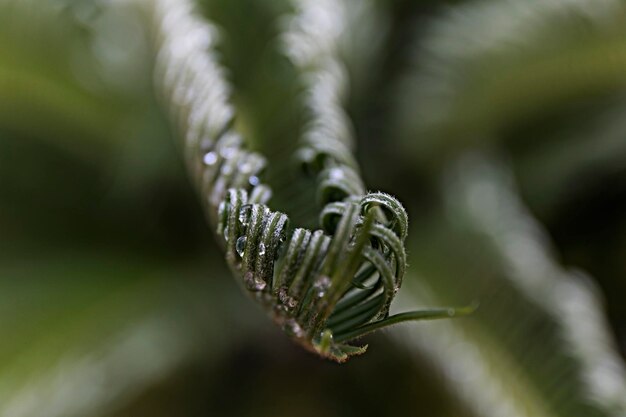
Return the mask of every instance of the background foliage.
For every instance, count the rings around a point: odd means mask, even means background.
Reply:
[[[358,156],[368,188],[395,193],[410,211],[409,268],[397,310],[421,306],[462,305],[477,297],[482,307],[471,319],[403,326],[369,338],[369,354],[340,367],[323,362],[293,346],[237,288],[212,237],[187,178],[167,120],[153,94],[151,40],[141,2],[0,0],[0,395],[0,416],[51,416],[282,415],[567,416],[626,416],[626,386],[623,360],[626,353],[626,137],[624,79],[626,63],[626,4],[617,0],[571,0],[371,1],[353,30],[343,34],[342,56],[351,78],[346,106],[359,143]],[[256,147],[275,159],[295,140],[303,125],[303,107],[297,70],[287,60],[278,37],[294,4],[285,0],[209,0],[198,9],[222,28],[221,61],[229,69],[240,132]],[[312,207],[293,202],[289,181],[277,172],[274,179],[275,206],[305,223]]]

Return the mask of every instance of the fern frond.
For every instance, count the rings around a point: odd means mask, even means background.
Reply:
[[[512,177],[498,160],[476,152],[457,161],[448,172],[444,185],[447,216],[437,222],[437,229],[426,228],[412,249],[418,265],[416,269],[424,278],[413,281],[405,295],[409,302],[448,303],[471,294],[481,300],[481,308],[470,320],[460,323],[453,322],[416,329],[411,334],[403,333],[396,340],[416,348],[435,363],[462,400],[478,415],[494,416],[623,416],[626,409],[626,369],[615,348],[598,290],[583,273],[561,265],[543,227],[533,218],[520,200]]]
[[[559,132],[559,142],[545,134],[539,150],[520,156],[514,161],[532,182],[534,191],[553,203],[579,168],[590,162],[608,172],[624,144],[620,119],[621,106],[613,97],[623,95],[625,2],[608,0],[524,1],[472,1],[447,9],[422,32],[414,63],[398,91],[402,98],[397,111],[399,132],[417,158],[434,163],[433,172],[443,173],[446,217],[429,219],[434,225],[425,224],[411,251],[423,285],[407,292],[410,302],[450,303],[470,294],[481,299],[481,308],[471,321],[422,327],[410,335],[404,334],[398,341],[418,348],[438,366],[465,404],[480,416],[623,416],[626,412],[626,370],[615,346],[598,289],[584,273],[562,265],[546,231],[523,202],[514,177],[499,158],[483,154],[496,141],[503,145],[503,135],[541,116],[568,106],[574,98],[608,99],[612,112],[571,122]],[[440,163],[443,159],[456,161],[452,167]],[[474,153],[455,158],[466,149]]]
[[[341,103],[347,76],[336,54],[339,35],[350,30],[342,25],[350,11],[349,3],[302,1],[285,35],[289,55],[306,80],[306,101],[310,117],[297,153],[306,170],[317,177],[321,230],[313,232],[301,228],[289,229],[288,216],[267,207],[272,191],[260,180],[267,160],[258,153],[247,150],[247,145],[233,127],[234,109],[228,100],[230,87],[214,52],[217,30],[194,13],[190,4],[169,0],[158,0],[152,12],[157,63],[155,80],[181,138],[187,164],[200,192],[210,221],[225,249],[227,262],[243,287],[293,339],[308,349],[339,362],[366,349],[345,344],[375,329],[406,320],[445,318],[464,314],[463,310],[446,309],[389,318],[389,306],[400,287],[406,264],[405,244],[408,222],[405,210],[395,198],[383,193],[366,193],[353,152],[354,142],[349,122]]]
[[[499,1],[483,0],[452,7],[417,33],[420,38],[414,51],[415,63],[397,89],[401,101],[397,114],[403,136],[415,149],[420,148],[424,158],[428,158],[428,151],[487,141],[509,126],[546,113],[571,99],[612,94],[622,89],[624,70],[626,66],[626,9],[623,2],[614,0],[522,1]]]

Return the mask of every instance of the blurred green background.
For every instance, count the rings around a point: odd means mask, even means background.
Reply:
[[[342,35],[341,55],[351,79],[346,103],[358,140],[358,156],[368,188],[395,194],[408,208],[411,224],[408,246],[410,269],[394,310],[425,306],[464,305],[477,298],[481,309],[470,318],[400,326],[369,338],[369,353],[340,366],[322,361],[292,344],[239,289],[230,275],[184,169],[178,145],[154,92],[151,30],[143,6],[151,0],[0,0],[0,416],[373,416],[478,417],[626,416],[626,2],[614,0],[343,1],[349,16],[356,16]],[[282,0],[203,0],[197,9],[221,28],[220,60],[228,68],[239,125],[251,145],[271,156],[297,140],[304,121],[301,80],[281,48],[279,35],[296,2]],[[275,177],[275,207],[302,219],[312,208],[291,203]]]

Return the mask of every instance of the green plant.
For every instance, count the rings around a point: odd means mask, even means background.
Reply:
[[[181,6],[198,24],[180,36],[180,48],[159,48],[177,28],[161,30],[166,21],[175,26],[180,12],[157,19],[151,1],[0,0],[0,321],[0,415],[27,416],[67,416],[323,415],[334,416],[424,415],[442,417],[622,417],[625,409],[624,363],[626,218],[623,62],[624,2],[615,0],[465,0],[452,2],[368,1],[209,0]],[[315,228],[340,231],[340,215],[354,214],[343,237],[348,251],[335,257],[334,268],[349,268],[355,244],[383,220],[380,206],[371,208],[368,216],[350,204],[324,203],[368,189],[394,190],[411,216],[411,231],[404,241],[402,223],[384,225],[385,244],[410,262],[390,313],[435,305],[462,305],[479,298],[482,307],[466,318],[402,326],[364,338],[372,346],[366,358],[338,367],[296,348],[242,295],[258,296],[275,284],[279,290],[266,298],[269,311],[285,326],[296,299],[277,285],[294,277],[289,261],[306,263],[317,247],[333,241]],[[332,350],[327,337],[304,342],[314,350],[342,358],[344,352]],[[387,298],[381,290],[357,322],[378,313]],[[222,147],[189,148],[185,140],[207,135]],[[394,288],[396,262],[393,250],[382,254]],[[338,346],[352,336],[329,319]],[[211,84],[195,89],[165,87],[198,85],[187,81],[205,76]],[[263,276],[273,267],[275,282],[254,279],[257,268]],[[179,154],[183,153],[197,190],[190,186]],[[367,281],[352,291],[365,295],[374,289]],[[182,140],[179,150],[169,136],[168,124]],[[211,179],[203,176],[218,164],[225,170]],[[191,113],[211,123],[186,124]],[[154,101],[155,91],[168,110],[165,116]],[[247,191],[225,192],[234,181]],[[269,262],[268,252],[279,253],[279,263]],[[206,53],[213,68],[201,71]],[[196,202],[200,194],[209,222]],[[397,204],[382,193],[371,197]],[[326,154],[340,156],[328,167]],[[199,64],[200,71],[175,72]],[[271,212],[264,207],[271,191]]]
[[[157,59],[156,82],[178,128],[188,168],[200,192],[209,218],[225,248],[227,262],[244,288],[293,339],[311,351],[340,362],[365,351],[365,347],[354,347],[345,343],[371,332],[399,322],[453,317],[469,313],[473,308],[456,309],[446,308],[416,311],[389,316],[391,302],[401,285],[406,265],[404,243],[408,230],[407,213],[396,199],[384,193],[366,193],[351,149],[354,145],[347,118],[341,107],[341,97],[346,75],[335,51],[347,11],[334,2],[303,2],[285,37],[290,57],[308,82],[305,91],[310,117],[296,153],[303,170],[317,178],[317,202],[321,206],[320,223],[323,229],[312,232],[302,228],[288,229],[288,216],[267,207],[272,190],[261,182],[261,173],[268,162],[257,152],[249,151],[233,125],[235,111],[228,98],[230,89],[213,51],[218,30],[194,15],[191,4],[162,0],[155,2],[153,10]]]

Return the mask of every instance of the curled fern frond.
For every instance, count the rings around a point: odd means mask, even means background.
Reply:
[[[198,187],[209,218],[226,253],[226,260],[246,292],[259,303],[285,332],[304,347],[323,356],[340,362],[365,351],[365,347],[349,346],[348,342],[370,332],[402,321],[452,317],[467,310],[439,309],[389,316],[390,305],[401,285],[406,265],[405,240],[408,228],[407,212],[395,198],[380,192],[366,193],[352,150],[354,143],[348,118],[341,106],[347,76],[335,54],[335,45],[341,29],[317,27],[320,16],[333,16],[339,25],[346,11],[340,2],[303,2],[285,37],[293,48],[287,53],[308,82],[306,90],[310,119],[296,155],[309,173],[317,176],[321,230],[290,229],[288,215],[269,209],[270,188],[261,182],[262,172],[268,161],[258,153],[247,150],[244,141],[233,129],[234,110],[228,101],[229,87],[213,50],[217,37],[216,29],[195,15],[189,3],[170,0],[157,0],[152,12],[157,61],[155,81],[183,140],[186,163]],[[304,19],[302,14],[310,14],[313,19]]]

